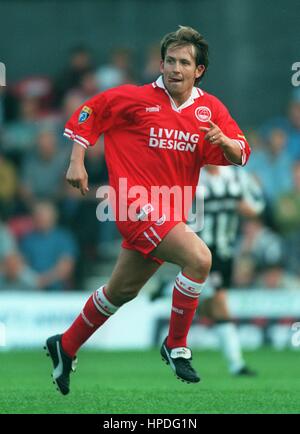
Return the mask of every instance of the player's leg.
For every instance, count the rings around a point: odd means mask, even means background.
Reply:
[[[155,272],[159,266],[158,264],[149,259],[145,259],[139,252],[122,248],[115,267],[107,284],[100,287],[91,295],[79,316],[67,331],[63,334],[62,341],[64,350],[72,357],[76,354],[81,345],[110,317],[125,303],[133,299],[148,280]]]
[[[232,319],[228,305],[227,288],[231,286],[232,278],[233,261],[231,257],[227,259],[220,257],[216,251],[212,251],[212,265],[208,283],[201,305],[198,312],[200,316],[205,316],[210,319],[215,323],[215,330],[218,337],[221,350],[227,362],[229,371],[233,374],[238,375],[250,375],[254,372],[246,367],[242,354],[240,342],[236,326]]]
[[[185,224],[179,223],[167,234],[159,245],[153,251],[153,255],[165,261],[179,265],[181,270],[176,279],[173,291],[171,316],[168,336],[162,347],[161,353],[163,357],[181,379],[190,382],[195,382],[199,381],[199,377],[190,365],[191,356],[191,352],[187,347],[187,336],[198,304],[199,296],[210,269],[211,263],[211,255],[209,250],[202,240],[197,237],[196,234],[188,230]]]
[[[233,374],[237,374],[239,372],[245,367],[245,363],[243,359],[238,335],[236,327],[229,314],[227,303],[226,290],[218,288],[218,290],[214,289],[214,294],[204,299],[198,309],[198,313],[201,318],[205,317],[214,322],[215,326],[214,328],[219,340],[219,344],[222,352],[227,362],[229,371]]]
[[[69,393],[69,375],[72,369],[72,364],[76,354],[79,349],[99,327],[105,323],[123,304],[134,298],[147,281],[155,272],[160,265],[149,259],[145,259],[141,254],[135,251],[126,249],[122,249],[120,254],[118,260],[108,284],[99,288],[90,296],[79,315],[65,333],[48,338],[46,345],[48,352],[52,359],[54,365],[53,378],[60,391],[64,394]]]
[[[243,359],[237,329],[231,317],[228,305],[227,294],[226,288],[231,286],[233,262],[231,258],[227,259],[220,257],[217,252],[213,251],[211,272],[206,290],[199,311],[199,316],[205,316],[210,319],[215,323],[215,328],[219,341],[220,347],[226,359],[230,372],[236,374],[245,368],[245,363]]]
[[[256,373],[247,367],[243,358],[240,341],[238,334],[237,328],[231,317],[228,305],[227,294],[227,289],[219,289],[214,295],[211,301],[211,317],[215,323],[215,329],[218,336],[221,350],[227,362],[230,373],[234,375],[239,375],[252,376]]]
[[[151,252],[154,256],[167,262],[170,262],[179,265],[182,269],[183,273],[189,275],[194,280],[205,281],[209,273],[212,259],[210,250],[202,240],[183,223],[179,223],[171,229],[157,247]]]
[[[110,279],[105,288],[107,296],[113,304],[120,306],[136,297],[136,296],[144,285],[157,270],[160,265],[151,259],[145,259],[142,254],[135,250],[122,249],[117,262]]]

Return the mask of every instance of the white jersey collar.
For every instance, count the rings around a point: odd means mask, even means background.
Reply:
[[[182,109],[186,108],[194,103],[196,99],[203,95],[203,91],[199,88],[195,87],[193,87],[192,92],[190,96],[183,104],[178,107],[176,105],[172,97],[169,93],[164,84],[163,80],[163,76],[161,74],[156,81],[152,83],[153,87],[158,87],[162,89],[163,89],[168,96],[170,100],[172,108],[174,111],[181,112]]]

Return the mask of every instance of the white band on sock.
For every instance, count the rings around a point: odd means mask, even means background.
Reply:
[[[116,306],[111,303],[107,298],[104,291],[104,286],[102,286],[94,292],[93,296],[93,300],[96,307],[99,311],[99,312],[108,317],[115,313],[118,309],[119,307]]]
[[[182,274],[180,271],[176,278],[175,283],[175,287],[178,291],[187,296],[194,298],[198,298],[202,290],[204,284],[202,283],[198,283],[194,281],[191,280]]]

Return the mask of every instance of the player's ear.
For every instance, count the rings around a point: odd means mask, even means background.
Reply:
[[[164,62],[162,59],[160,62],[160,72],[163,73],[164,71]]]
[[[205,70],[205,66],[203,65],[198,65],[196,68],[195,77],[196,79],[200,78],[203,74]]]

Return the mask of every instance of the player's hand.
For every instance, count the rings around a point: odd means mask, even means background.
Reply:
[[[86,171],[83,163],[79,163],[73,162],[71,161],[66,175],[66,179],[69,184],[76,188],[80,189],[82,195],[85,195],[88,190],[89,192],[88,183],[88,175]]]
[[[207,141],[213,144],[220,145],[226,145],[226,144],[230,139],[226,136],[225,135],[219,127],[211,121],[208,121],[210,125],[210,127],[200,127],[200,130],[205,132],[207,133],[204,138]]]

